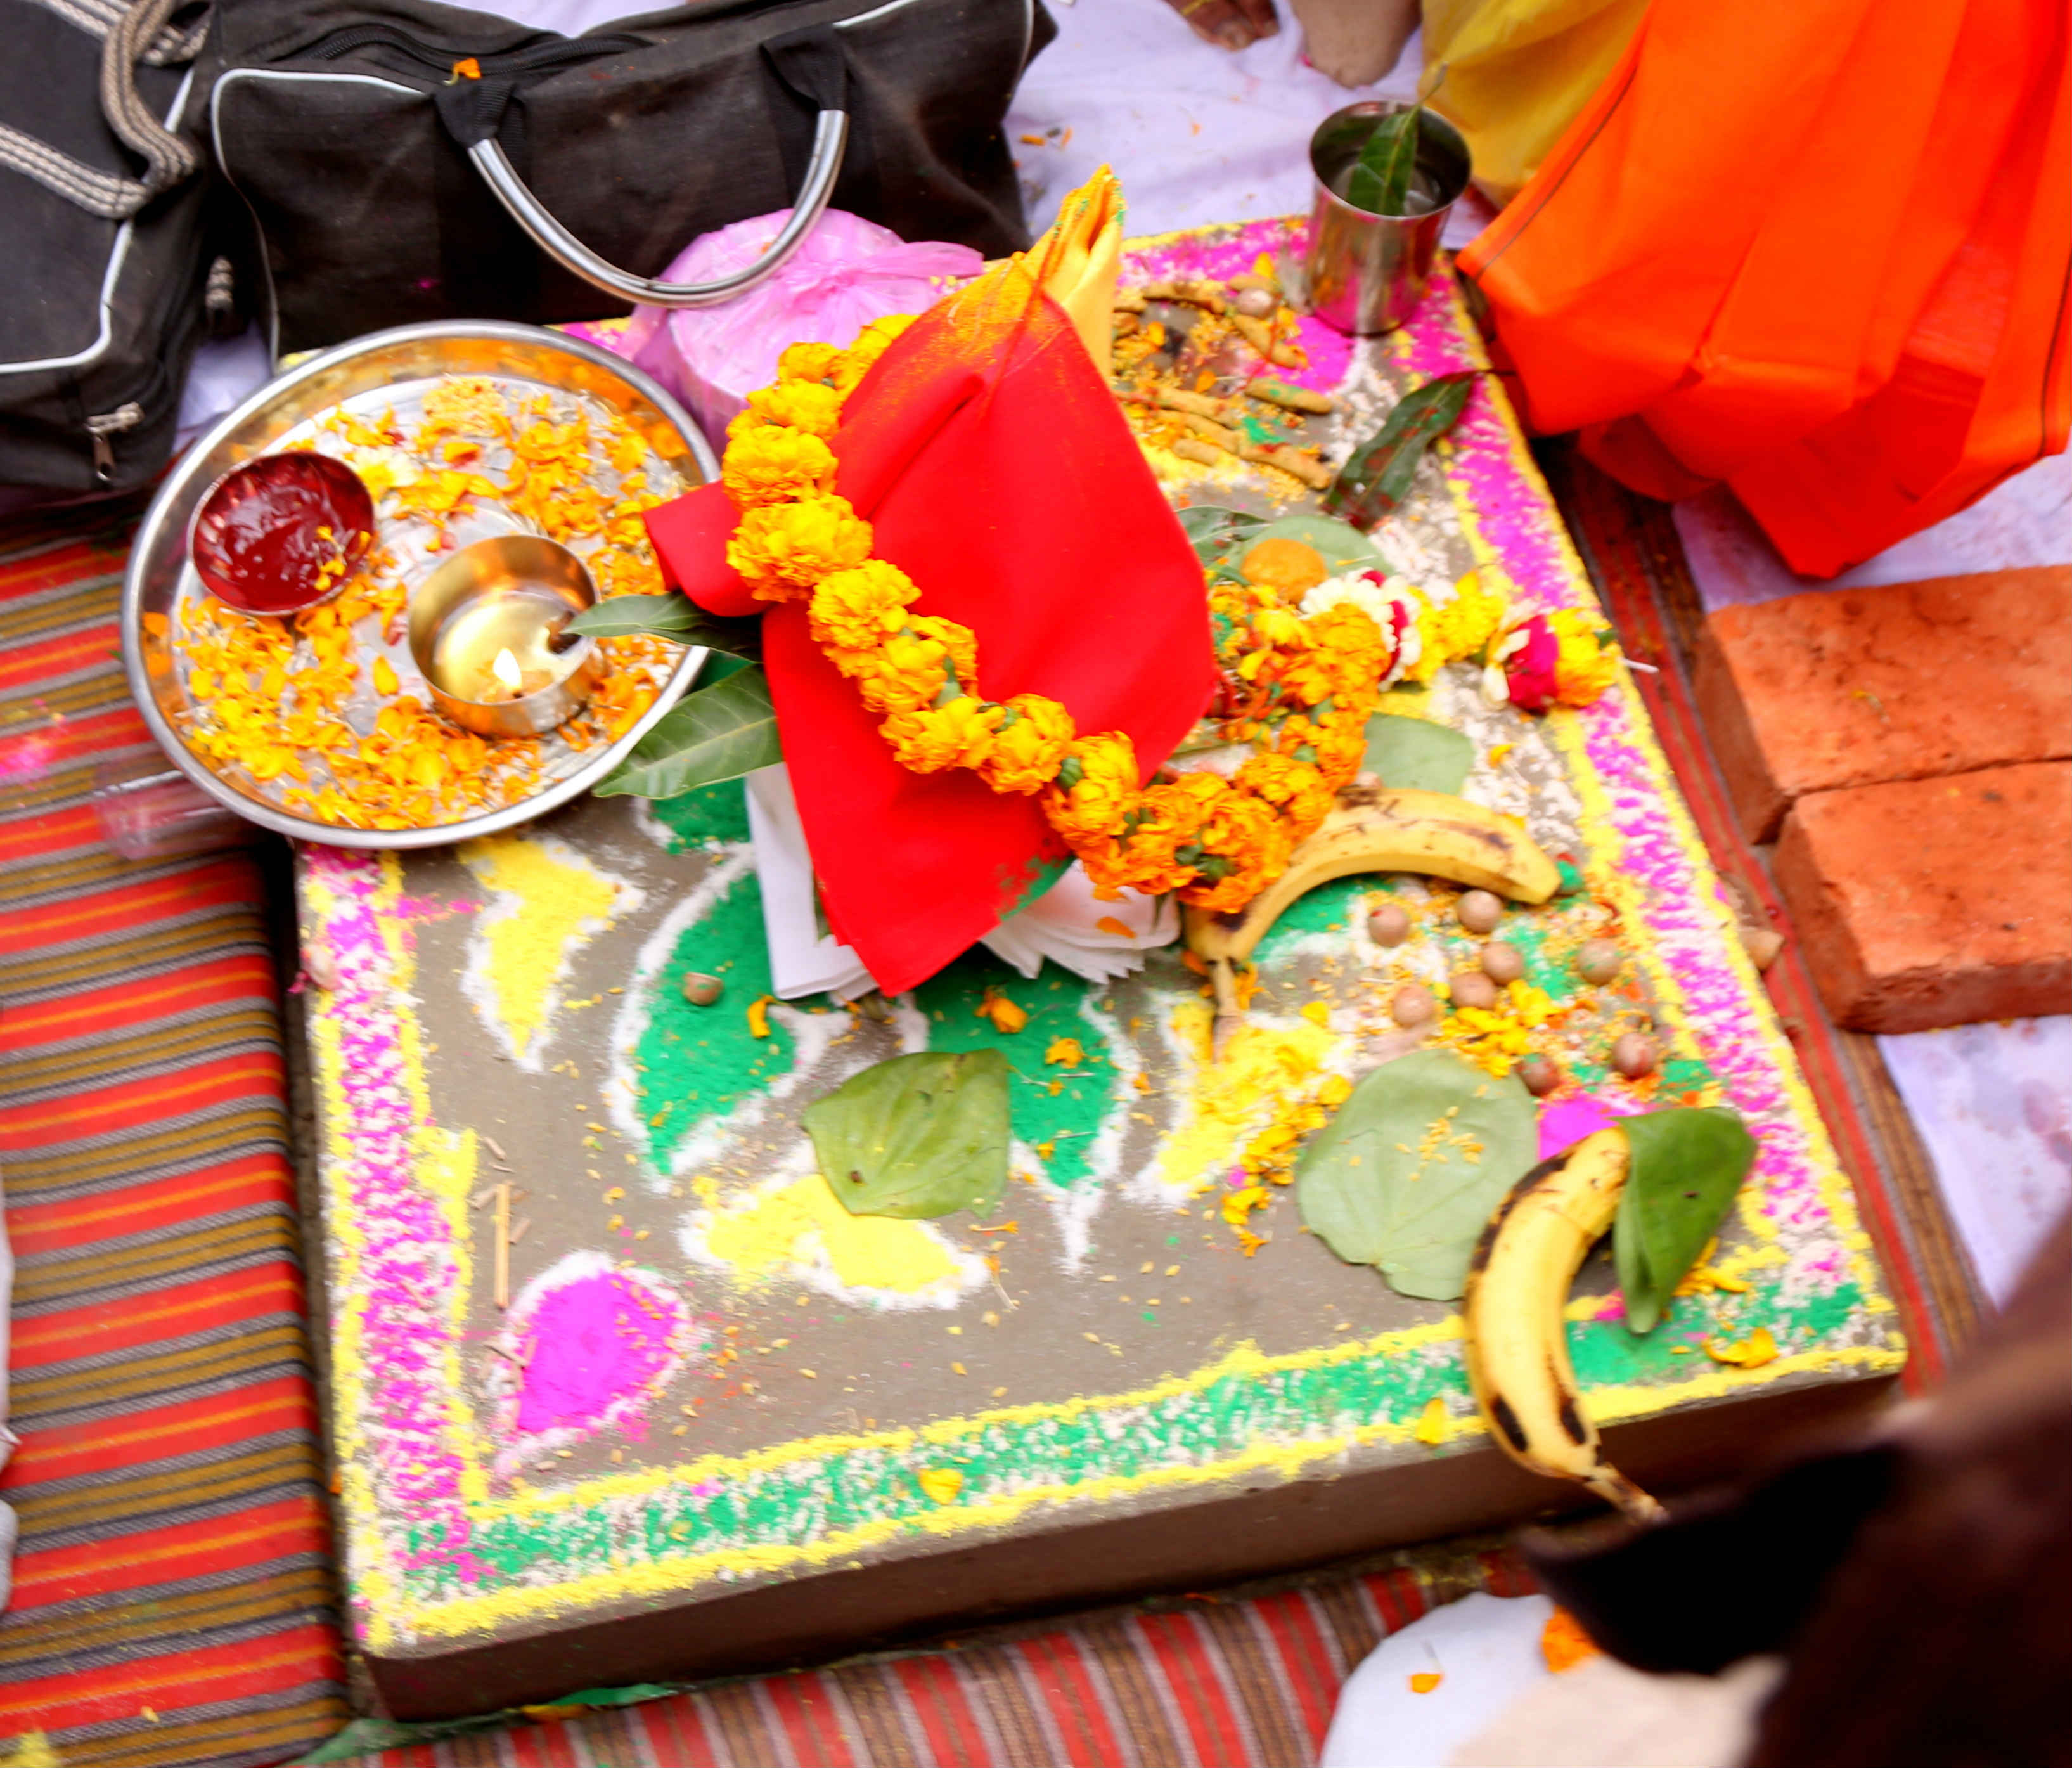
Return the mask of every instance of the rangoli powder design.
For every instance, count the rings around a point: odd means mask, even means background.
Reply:
[[[462,1362],[467,1299],[481,1280],[469,1248],[479,1138],[434,1122],[414,1003],[421,988],[395,857],[310,849],[303,854],[305,923],[327,943],[338,979],[311,1009],[323,1106],[339,1431],[352,1605],[363,1641],[376,1651],[448,1639],[500,1624],[828,1564],[915,1532],[952,1539],[1065,1503],[1090,1503],[1324,1469],[1362,1445],[1412,1443],[1435,1396],[1446,1414],[1432,1453],[1482,1429],[1466,1389],[1457,1318],[1273,1356],[1241,1342],[1201,1366],[1124,1391],[980,1408],[916,1428],[867,1429],[513,1490],[494,1421],[527,1441],[640,1418],[656,1384],[704,1348],[693,1304],[698,1285],[817,1258],[832,1293],[870,1285],[901,1305],[938,1305],[982,1285],[985,1273],[916,1223],[897,1240],[853,1238],[799,1190],[809,1163],[726,1200],[698,1199],[684,1246],[651,1245],[631,1260],[590,1255],[518,1297],[507,1338],[610,1338],[603,1359],[549,1356],[505,1392],[501,1414],[471,1399]],[[1593,897],[1619,911],[1672,1036],[1672,1063],[1709,1079],[1758,1133],[1758,1178],[1742,1194],[1748,1244],[1735,1273],[1782,1352],[1762,1368],[1725,1367],[1625,1331],[1614,1308],[1572,1320],[1571,1348],[1594,1416],[1607,1423],[1823,1369],[1895,1370],[1905,1355],[1833,1153],[1631,688],[1623,683],[1588,709],[1550,713],[1541,735],[1572,787]],[[700,902],[673,911],[628,982],[610,1038],[629,1081],[606,1106],[645,1153],[644,1181],[689,1181],[715,1129],[783,1078],[828,1022],[783,1008],[766,1040],[726,1026],[723,1046],[689,1046],[680,981],[729,945],[751,987],[766,985],[752,867],[726,813],[711,828],[656,826],[658,838],[710,854]],[[972,1008],[988,979],[976,968],[931,982],[906,1008],[913,1047],[1001,1047],[1018,1068],[1018,1157],[1083,1245],[1120,1196],[1185,1197],[1194,1157],[1123,1169],[1118,1129],[1137,1101],[1138,1048],[1089,990],[1009,983],[1045,1023],[1004,1040]],[[1495,381],[1485,379],[1439,459],[1467,545],[1525,610],[1595,604]],[[586,893],[562,915],[576,932],[619,911],[629,888],[572,859],[508,848],[467,856],[480,886],[528,907],[557,865]],[[1289,224],[1272,222],[1138,245],[1126,276],[1226,275],[1285,244]],[[1486,364],[1447,287],[1387,347],[1413,378]],[[503,961],[524,994],[495,1003],[520,1055],[549,1045],[553,955],[512,931]],[[1321,1077],[1350,1046],[1346,1026],[1289,1018],[1272,1056]],[[1281,949],[1334,937],[1353,899],[1350,886],[1321,891],[1275,934]],[[1312,385],[1334,385],[1348,360],[1342,342],[1305,325]],[[1151,1030],[1198,1066],[1185,1012]],[[1228,1143],[1210,1111],[1166,1135]],[[1046,1067],[1042,1051],[1067,1036],[1081,1049],[1076,1065]],[[1679,1301],[1701,1322],[1717,1297]]]

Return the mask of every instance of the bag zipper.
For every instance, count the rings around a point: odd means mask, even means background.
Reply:
[[[87,417],[84,426],[92,439],[93,468],[97,479],[104,484],[112,483],[115,475],[116,461],[111,436],[134,429],[143,421],[146,415],[142,403],[131,400],[107,413]]]
[[[607,55],[640,51],[651,47],[645,39],[623,34],[560,39],[499,51],[479,51],[471,57],[485,76],[552,72]],[[293,56],[292,60],[337,60],[364,48],[377,47],[390,49],[434,76],[452,79],[455,54],[432,47],[392,25],[364,23],[342,27]]]

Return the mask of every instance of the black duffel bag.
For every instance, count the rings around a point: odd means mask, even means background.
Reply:
[[[205,234],[209,197],[202,125],[208,88],[194,63],[209,24],[206,8],[187,0],[0,0],[0,241],[7,261],[0,274],[0,514],[23,503],[125,491],[148,483],[171,452],[185,370],[204,328],[210,256]]]
[[[1001,124],[1025,64],[1055,29],[1037,0],[715,0],[628,18],[571,38],[425,0],[224,0],[211,46],[210,140],[221,173],[249,211],[276,355],[401,323],[468,317],[561,322],[624,312],[635,300],[698,306],[729,298],[771,271],[830,201],[912,239],[950,240],[996,256],[1027,243],[1017,181]],[[729,223],[790,206],[795,224],[756,265],[718,284],[672,286],[653,280],[694,237]]]

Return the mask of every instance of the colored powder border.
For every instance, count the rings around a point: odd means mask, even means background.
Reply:
[[[1628,673],[1589,708],[1551,713],[1548,728],[1581,794],[1585,835],[1617,842],[1618,864],[1600,867],[1626,897],[1620,905],[1651,931],[1638,954],[1659,998],[1681,1009],[1674,1016],[1741,1112],[1763,1125],[1753,1186],[1744,1189],[1744,1219],[1754,1233],[1774,1241],[1782,1226],[1808,1230],[1826,1219],[1846,1257],[1845,1268],[1809,1273],[1831,1283],[1853,1281],[1869,1314],[1892,1314],[1852,1192],[1774,1008],[1716,889],[1709,858]],[[1451,442],[1442,446],[1449,487],[1478,558],[1490,558],[1531,606],[1602,611],[1500,383],[1487,375],[1478,384]],[[1457,286],[1448,290],[1450,326],[1417,325],[1404,332],[1404,364],[1421,376],[1490,364]]]
[[[411,968],[395,857],[305,849],[306,898],[339,965],[342,989],[311,1021],[326,1108],[327,1200],[339,1281],[334,1322],[339,1433],[356,1621],[371,1647],[467,1632],[629,1594],[679,1594],[695,1585],[821,1564],[917,1529],[944,1537],[1009,1522],[1040,1504],[1116,1499],[1273,1470],[1287,1478],[1363,1445],[1410,1441],[1427,1398],[1462,1390],[1457,1319],[1268,1359],[1246,1346],[1214,1365],[1136,1393],[1011,1408],[911,1430],[797,1441],[751,1454],[593,1478],[558,1493],[492,1500],[460,1384],[458,1320],[470,1280],[465,1237],[436,1207],[426,1150],[431,1130],[418,1033],[406,1007]],[[1627,683],[1591,708],[1549,721],[1582,793],[1584,833],[1593,847],[1617,848],[1651,888],[1636,909],[1663,949],[1646,952],[1651,981],[1688,1005],[1701,1049],[1738,1105],[1768,1120],[1753,1224],[1771,1238],[1836,1231],[1864,1314],[1889,1313],[1848,1190],[1781,1028],[1719,905],[1704,902],[1704,851]],[[1470,544],[1537,606],[1595,603],[1501,389],[1483,382],[1443,458]],[[1905,1352],[1890,1330],[1874,1343],[1818,1344],[1754,1371],[1699,1366],[1668,1382],[1591,1389],[1593,1414],[1609,1421],[1720,1397],[1823,1369],[1896,1370]],[[1397,343],[1418,372],[1486,364],[1457,292],[1440,284]],[[1131,244],[1132,269],[1142,274],[1151,249],[1244,258],[1299,237],[1299,224],[1274,220]],[[938,1508],[914,1486],[913,1474],[954,1458],[968,1468],[964,1502]],[[1059,1476],[1058,1448],[1068,1435],[1087,1449],[1085,1465]],[[1482,1433],[1471,1409],[1449,1416],[1449,1441]],[[518,1585],[550,1556],[569,1576]],[[721,1543],[701,1553],[681,1551],[697,1533]],[[691,1528],[692,1499],[710,1513]]]

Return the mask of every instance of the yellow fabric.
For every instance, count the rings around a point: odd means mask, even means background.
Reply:
[[[1647,6],[1647,0],[1423,0],[1425,104],[1459,127],[1471,149],[1474,182],[1498,205],[1507,203],[1530,178],[1623,53]]]
[[[1124,208],[1120,183],[1104,164],[1082,186],[1064,197],[1056,222],[1025,252],[991,267],[974,286],[1030,278],[1062,309],[1104,376],[1111,372],[1112,311],[1118,276]]]

